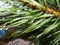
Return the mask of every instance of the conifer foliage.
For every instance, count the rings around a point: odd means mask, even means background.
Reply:
[[[60,14],[60,0],[24,0],[16,1],[8,0],[3,1],[6,2],[5,4],[9,3],[8,4],[12,6],[11,8],[0,8],[1,12],[0,10],[0,27],[3,28],[7,28],[7,34],[8,36],[6,36],[6,39],[15,39],[20,37],[24,37],[23,36],[27,38],[28,39],[30,39],[34,41],[36,45],[60,45],[60,16],[59,18]],[[11,32],[12,32],[13,31],[13,32],[14,33],[10,33],[10,35],[8,35],[8,32],[9,28],[13,28],[15,28],[14,32],[13,30],[11,29]]]

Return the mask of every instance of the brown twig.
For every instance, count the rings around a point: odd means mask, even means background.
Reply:
[[[45,6],[40,4],[33,0],[28,1],[30,0],[20,0],[20,1],[25,3],[27,7],[28,6],[29,6],[33,8],[34,7],[39,10],[50,14],[54,14],[55,16],[60,17],[60,12],[54,9],[49,7],[50,6]]]

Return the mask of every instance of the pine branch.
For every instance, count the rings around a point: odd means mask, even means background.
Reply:
[[[48,9],[49,11],[46,10],[47,6],[43,6],[38,3],[32,0],[29,1],[29,0],[27,1],[27,0],[20,0],[20,1],[24,1],[24,4],[28,5],[25,7],[25,6],[19,7],[19,6],[17,7],[17,4],[18,2],[13,5],[13,8],[9,9],[10,11],[9,13],[11,12],[13,12],[14,15],[10,15],[10,16],[5,17],[6,19],[3,20],[1,18],[0,20],[2,20],[2,21],[0,21],[2,23],[2,27],[5,27],[6,26],[9,29],[7,30],[7,37],[8,39],[15,39],[19,37],[22,37],[23,36],[27,37],[28,39],[31,39],[34,40],[34,42],[36,41],[36,43],[38,45],[39,44],[40,45],[41,44],[41,45],[52,45],[52,44],[56,44],[59,43],[60,44],[59,41],[60,41],[60,32],[59,31],[60,31],[60,18],[59,18],[53,15],[53,14],[50,14],[52,12],[52,10],[56,11],[53,8],[48,7]],[[32,8],[34,7],[35,8],[40,10],[34,10],[30,8],[29,9],[27,9],[27,6],[31,6]],[[17,13],[17,10],[20,10],[20,12]],[[7,20],[7,22],[5,22],[6,19],[9,19],[9,20]],[[28,3],[26,4],[25,1]],[[24,10],[24,9],[27,9],[27,10]],[[49,13],[48,15],[47,13]],[[2,22],[4,22],[3,24]],[[13,27],[14,29],[12,29]],[[19,3],[21,3],[19,2]],[[32,4],[34,4],[32,5]],[[48,11],[46,12],[46,11]],[[5,16],[3,15],[3,16]],[[34,3],[33,2],[34,2]],[[37,8],[38,7],[38,8]],[[40,11],[41,10],[41,11]],[[45,11],[45,12],[44,11]],[[55,13],[54,14],[55,14]],[[7,23],[7,24],[6,23]],[[6,24],[6,25],[5,25]],[[14,28],[15,27],[15,28]],[[10,29],[11,28],[11,29]],[[16,29],[17,28],[17,29]],[[15,31],[16,30],[16,31]]]
[[[45,6],[36,2],[37,1],[32,0],[28,1],[29,0],[19,0],[25,3],[28,3],[25,5],[32,7],[33,8],[34,7],[39,10],[47,13],[54,14],[56,16],[60,17],[60,12],[54,9],[47,6]]]

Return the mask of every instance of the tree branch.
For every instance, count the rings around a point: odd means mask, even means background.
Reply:
[[[44,6],[44,5],[39,4],[39,3],[33,0],[20,0],[21,2],[24,2],[26,4],[26,6],[29,6],[32,7],[32,8],[35,7],[37,9],[41,11],[42,11],[50,14],[54,14],[56,16],[60,17],[60,12],[52,8],[48,7],[48,6]],[[26,4],[27,3],[27,4]]]

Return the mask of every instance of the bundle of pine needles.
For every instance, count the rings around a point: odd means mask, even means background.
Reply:
[[[7,30],[7,34],[8,36],[5,38],[10,39],[15,39],[21,37],[26,37],[28,39],[32,39],[35,43],[37,45],[59,45],[60,43],[60,17],[59,19],[60,13],[60,0],[20,0],[20,2],[15,1],[12,5],[10,2],[10,1],[5,2],[8,3],[14,7],[10,8],[6,8],[8,9],[4,8],[2,9],[5,9],[1,12],[0,13],[0,18],[1,16],[0,20],[0,24],[2,28],[8,28]],[[9,36],[8,34],[8,29],[10,28],[15,28],[14,32],[13,30],[11,30],[11,32],[13,31],[13,33],[9,33],[11,34]]]

